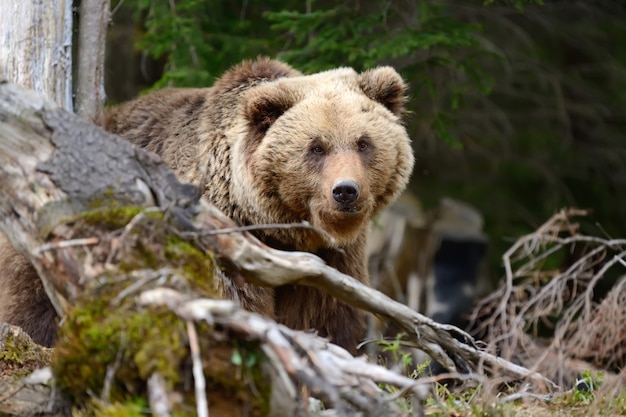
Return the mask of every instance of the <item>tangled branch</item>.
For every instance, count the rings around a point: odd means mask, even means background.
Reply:
[[[506,275],[499,289],[481,301],[473,314],[476,332],[485,335],[492,348],[506,358],[520,361],[526,366],[539,370],[562,383],[571,383],[571,379],[564,376],[567,360],[585,360],[600,368],[622,368],[626,362],[626,320],[626,311],[623,302],[626,298],[624,278],[620,278],[605,295],[599,284],[611,285],[610,276],[625,274],[626,240],[587,236],[580,233],[580,225],[575,219],[588,214],[585,210],[567,209],[557,213],[534,232],[519,239],[503,256]],[[539,338],[543,334],[554,334],[551,338]]]
[[[166,306],[188,323],[203,322],[220,325],[224,329],[244,335],[247,340],[260,342],[263,353],[270,359],[269,364],[272,368],[269,374],[275,376],[271,386],[278,392],[291,394],[287,397],[273,399],[282,402],[280,407],[273,408],[278,414],[289,415],[288,410],[293,411],[294,406],[291,402],[300,387],[307,387],[312,395],[321,399],[340,416],[357,415],[379,416],[384,415],[402,415],[398,406],[389,400],[377,384],[388,384],[412,393],[418,401],[414,403],[419,407],[420,401],[425,399],[429,389],[427,385],[403,376],[377,365],[367,362],[364,357],[356,358],[340,347],[324,341],[313,334],[295,331],[256,314],[245,311],[229,300],[202,299],[190,299],[177,291],[167,288],[158,288],[140,293],[137,299],[140,306]],[[200,354],[197,342],[192,344],[192,356],[196,357],[194,365],[200,372],[194,372],[195,382],[204,386]],[[203,408],[206,398],[198,403],[199,410]],[[188,329],[194,329],[193,324],[188,324]],[[354,410],[361,410],[356,415]]]

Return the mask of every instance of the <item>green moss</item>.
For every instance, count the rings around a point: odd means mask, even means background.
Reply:
[[[51,350],[36,344],[25,335],[17,336],[9,333],[4,343],[3,349],[0,352],[0,364],[4,366],[21,367],[26,374],[39,367],[47,366],[51,360]]]
[[[125,240],[133,243],[127,246],[127,250],[132,250],[132,254],[126,254],[118,266],[120,271],[128,273],[135,270],[144,269],[158,269],[165,266],[177,268],[181,271],[181,275],[188,279],[188,283],[194,290],[203,295],[216,298],[220,297],[213,282],[213,273],[215,265],[211,255],[206,253],[197,246],[181,237],[177,236],[175,228],[167,222],[166,215],[160,211],[147,211],[143,208],[130,206],[94,210],[82,213],[80,218],[76,220],[75,229],[83,228],[87,229],[93,225],[104,226],[111,230],[118,230],[126,227],[129,222],[138,215],[143,213],[143,218],[126,231]],[[77,224],[82,221],[83,225]]]
[[[133,253],[129,256],[125,256],[118,266],[121,272],[129,272],[142,269],[158,269],[162,263],[161,261],[163,258],[160,254],[158,248],[151,248],[147,243],[140,239],[137,239],[133,247]]]
[[[79,410],[74,410],[73,415],[75,417],[143,417],[149,414],[149,404],[142,398],[137,398],[121,402],[106,402],[95,399],[91,399],[86,406]]]
[[[217,293],[213,284],[213,275],[216,265],[211,255],[207,254],[188,242],[176,236],[168,235],[164,246],[165,258],[184,272],[186,277],[205,295],[214,298],[220,298],[220,295]]]
[[[94,225],[95,224],[111,229],[118,229],[127,225],[132,219],[143,211],[146,207],[130,206],[113,206],[115,207],[101,208],[93,208],[91,210],[81,213],[79,219],[84,221],[88,224]]]
[[[52,365],[58,387],[76,404],[81,405],[85,416],[97,415],[118,416],[134,415],[139,408],[127,402],[128,398],[146,398],[147,381],[153,373],[158,373],[164,380],[168,390],[179,393],[181,399],[188,400],[175,405],[174,415],[195,415],[195,402],[186,323],[166,308],[139,309],[135,302],[134,293],[118,300],[119,294],[137,281],[132,278],[133,271],[173,268],[178,272],[175,279],[168,272],[163,274],[163,280],[146,281],[141,290],[148,290],[152,285],[171,286],[190,294],[220,298],[213,280],[214,262],[212,257],[192,242],[176,234],[175,228],[163,212],[144,212],[145,214],[129,228],[124,229],[123,245],[118,248],[122,261],[116,265],[118,271],[108,270],[109,276],[101,276],[96,280],[97,286],[88,291],[90,296],[78,300],[61,327]],[[270,389],[262,374],[263,354],[253,342],[233,346],[237,337],[207,323],[197,324],[208,393],[212,401],[226,401],[226,405],[241,406],[242,415],[249,410],[252,417],[267,415],[269,409]],[[112,230],[122,229],[144,209],[135,207],[117,208],[110,209],[99,208],[83,214],[75,221],[73,229],[91,235],[95,225],[104,225]],[[90,399],[102,395],[105,381],[110,385],[106,405],[97,407],[89,403]],[[242,359],[238,364],[232,360],[235,350]]]
[[[55,201],[47,204],[37,212],[37,225],[40,231],[40,236],[45,239],[54,229],[57,225],[64,224],[74,224],[75,228],[96,225],[100,228],[104,227],[109,230],[114,230],[124,227],[134,217],[146,209],[145,207],[128,205],[129,206],[122,206],[111,197],[104,198],[98,199],[94,199],[88,204],[78,201],[74,201],[70,199]],[[149,212],[145,215],[159,214],[160,213]]]
[[[147,211],[145,207],[135,206],[119,206],[108,198],[94,200],[90,203],[87,211],[83,211],[76,215],[61,219],[51,216],[55,219],[49,227],[50,231],[57,224],[62,223],[66,224],[71,223],[76,235],[95,236],[107,231],[123,230],[134,219],[141,215],[141,219],[128,230],[124,230],[126,242],[133,242],[129,245],[133,253],[123,256],[123,261],[118,267],[123,272],[129,272],[140,269],[157,269],[165,265],[177,267],[204,296],[219,297],[212,282],[215,264],[210,254],[206,253],[197,246],[177,235],[175,228],[168,221],[167,215],[161,211]],[[60,211],[65,213],[67,203]],[[47,214],[55,210],[49,209]]]
[[[163,309],[154,309],[148,314],[129,305],[118,309],[113,314],[106,298],[101,297],[74,309],[66,320],[67,322],[62,328],[60,340],[56,345],[53,367],[59,385],[71,398],[82,399],[89,391],[99,393],[102,389],[102,384],[106,377],[107,367],[120,364],[115,373],[113,388],[123,388],[119,391],[112,390],[111,397],[118,400],[129,393],[138,394],[144,391],[144,382],[152,373],[157,372],[172,386],[179,382],[180,369],[187,353],[184,323],[170,312]]]
[[[136,314],[135,318],[140,329],[137,335],[144,339],[144,343],[138,343],[138,347],[134,353],[133,360],[142,379],[146,380],[155,372],[162,376],[172,389],[180,380],[182,363],[188,354],[186,330],[183,321],[168,311],[162,311],[158,315]]]
[[[128,272],[140,269],[158,269],[164,266],[180,269],[182,275],[186,277],[191,285],[202,294],[211,297],[219,297],[212,282],[215,264],[211,256],[192,243],[178,236],[174,227],[167,222],[166,215],[160,211],[143,211],[143,218],[127,231],[126,240],[133,242],[132,248],[133,252],[131,256],[125,256],[119,267],[122,272]],[[100,209],[83,213],[80,220],[87,225],[104,225],[113,231],[124,227],[145,209],[140,207],[115,207],[107,209]]]
[[[191,373],[186,323],[165,308],[138,309],[131,297],[114,306],[109,295],[118,294],[122,287],[119,283],[110,286],[88,302],[83,300],[67,317],[61,329],[59,341],[56,346],[52,366],[57,385],[75,404],[80,406],[85,416],[117,416],[136,415],[137,407],[126,404],[127,398],[147,398],[147,381],[154,372],[163,377],[168,390],[180,393],[184,401],[175,407],[175,415],[193,415],[195,400]],[[231,334],[206,323],[201,323],[197,326],[208,395],[211,402],[222,401],[248,411],[251,417],[269,415],[271,388],[263,376],[262,367],[266,359],[256,342],[239,340]],[[106,379],[111,383],[108,398],[111,405],[94,410],[89,398],[101,395]]]
[[[6,362],[12,364],[18,365],[22,365],[25,360],[24,356],[26,355],[27,346],[20,346],[23,344],[16,342],[15,337],[11,334],[9,334],[6,339],[4,349],[0,353],[0,361]]]

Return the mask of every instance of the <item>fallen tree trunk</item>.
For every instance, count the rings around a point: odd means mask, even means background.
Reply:
[[[322,399],[340,415],[380,415],[401,415],[400,409],[378,388],[377,383],[390,384],[412,392],[419,401],[425,397],[424,385],[352,356],[317,337],[292,330],[238,308],[234,302],[201,299],[218,293],[206,277],[215,261],[226,276],[268,286],[291,284],[309,285],[326,291],[345,302],[395,321],[416,347],[428,353],[450,371],[482,371],[484,366],[505,370],[514,375],[552,385],[540,375],[481,351],[467,334],[453,326],[438,324],[330,267],[313,254],[277,251],[264,245],[201,199],[195,186],[180,183],[160,159],[43,100],[40,96],[11,84],[1,84],[0,95],[0,230],[36,268],[55,308],[65,320],[53,365],[58,384],[78,400],[89,391],[100,390],[100,397],[108,404],[119,384],[137,395],[149,394],[154,414],[170,415],[172,394],[159,402],[157,393],[182,390],[181,374],[193,374],[197,411],[200,416],[207,407],[238,415],[252,407],[252,415],[299,415],[307,403],[298,386]],[[123,358],[132,357],[132,377],[146,382],[140,389],[122,379]],[[254,352],[252,364],[242,362],[241,352]],[[139,312],[153,308],[147,316],[164,325],[161,329]],[[271,394],[265,395],[260,383],[271,385]],[[100,377],[81,375],[85,367]],[[106,329],[107,338],[99,340],[99,328]],[[96,361],[76,369],[77,361]],[[180,357],[167,352],[171,348],[179,348]],[[222,405],[224,389],[232,393]],[[191,362],[193,370],[181,369]],[[163,355],[161,362],[153,358]]]

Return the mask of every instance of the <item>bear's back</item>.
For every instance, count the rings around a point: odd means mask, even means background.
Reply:
[[[152,92],[107,110],[102,125],[108,131],[121,136],[138,146],[158,154],[184,181],[195,182],[208,179],[212,180],[211,174],[199,169],[198,164],[208,152],[213,155],[225,156],[228,152],[227,145],[222,139],[220,132],[227,128],[237,116],[238,98],[248,89],[261,83],[285,77],[294,77],[302,74],[286,64],[266,58],[258,58],[257,60],[245,61],[229,70],[211,88],[168,88]],[[220,166],[226,161],[222,160]]]
[[[103,126],[107,131],[121,136],[138,146],[158,154],[178,173],[188,170],[192,161],[180,155],[192,154],[195,147],[195,129],[207,100],[207,89],[175,89],[169,88],[150,93],[109,110],[105,114]]]

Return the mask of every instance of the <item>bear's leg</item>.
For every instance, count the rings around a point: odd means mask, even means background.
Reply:
[[[8,241],[0,233],[0,322],[4,322],[21,327],[36,343],[49,347],[53,344],[56,338],[57,325],[56,321],[57,315],[34,268],[28,262],[25,258],[16,252]]]
[[[330,337],[332,342],[345,348],[353,354],[357,353],[357,345],[366,335],[366,327],[365,314],[359,309],[348,305],[338,300],[334,297],[320,290],[309,287],[289,285],[276,288],[276,320],[291,328],[302,330],[315,329],[321,337]],[[358,244],[340,250],[330,249],[323,250],[317,253],[329,265],[344,273],[357,279],[365,284],[369,282],[364,252],[364,244]]]
[[[322,327],[333,342],[347,349],[353,354],[357,353],[356,346],[366,335],[366,317],[364,312],[359,309],[340,302],[330,295],[323,294],[330,299],[334,306],[332,316],[327,318],[325,323]],[[331,250],[322,256],[328,264],[339,271],[356,279],[365,285],[369,285],[369,277],[366,260],[365,249],[366,236],[364,232],[355,244],[345,247],[341,250]]]
[[[362,311],[341,302],[332,296],[318,289],[304,286],[287,285],[276,288],[276,320],[280,323],[297,330],[315,330],[319,336],[328,338],[334,343],[344,348],[353,354],[357,353],[357,346],[359,342],[365,335],[365,321]]]
[[[269,318],[274,319],[275,315],[275,306],[274,289],[270,287],[263,287],[254,285],[247,282],[243,276],[227,276],[217,267],[214,272],[214,279],[217,279],[218,289],[224,299],[229,299],[238,302],[241,307],[249,311],[257,313]]]

